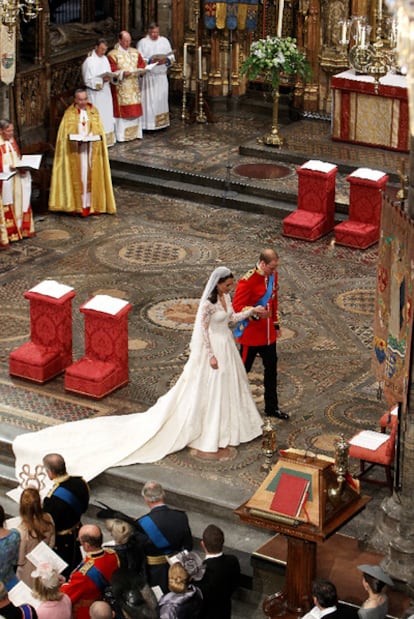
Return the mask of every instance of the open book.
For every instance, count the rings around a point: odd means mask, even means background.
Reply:
[[[141,68],[136,70],[131,73],[131,76],[137,76],[144,75],[147,71],[151,71],[159,64],[156,62],[152,62],[154,63],[147,64],[145,68]]]
[[[101,141],[102,139],[101,135],[95,134],[96,135],[90,134],[85,136],[78,134],[69,134],[69,137],[68,135],[70,141],[82,142],[86,142],[86,143],[90,142]]]
[[[173,53],[174,55],[174,50],[171,50],[169,53],[165,54],[155,54],[152,56],[151,57],[152,63],[155,63],[161,60],[163,60],[169,58]]]
[[[54,280],[44,280],[29,290],[29,292],[34,292],[43,295],[51,297],[56,299],[60,299],[69,292],[73,290],[73,287],[58,283]]]
[[[35,154],[33,155],[22,155],[21,160],[16,164],[15,168],[26,168],[28,169],[39,170],[43,154]]]
[[[5,172],[0,172],[0,181],[6,181],[13,177],[16,173],[14,170],[13,171]]]

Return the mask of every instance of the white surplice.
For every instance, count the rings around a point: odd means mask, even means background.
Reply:
[[[21,435],[14,440],[13,447],[16,458],[16,479],[26,479],[28,474],[36,477],[36,466],[41,464],[43,455],[52,452],[62,454],[72,475],[82,475],[88,481],[110,467],[158,461],[168,454],[178,451],[187,446],[208,452],[250,441],[261,434],[262,421],[252,397],[245,369],[242,362],[229,325],[250,315],[251,309],[235,314],[232,307],[230,296],[225,294],[226,310],[219,301],[214,305],[207,301],[203,306],[203,343],[199,350],[192,351],[181,375],[173,387],[146,412],[119,416],[100,417],[53,426],[40,431]],[[210,367],[209,359],[213,353],[220,367],[215,370]]]
[[[170,125],[168,97],[169,93],[169,87],[167,75],[168,68],[166,64],[160,64],[144,74],[141,79],[141,91],[143,111],[143,129],[148,130],[154,130],[164,128]],[[160,36],[154,41],[147,35],[138,42],[137,48],[148,64],[152,62],[152,58],[157,55],[167,55],[171,65],[175,59],[170,43],[166,37]]]
[[[100,76],[111,71],[110,63],[106,56],[100,56],[93,50],[87,57],[82,66],[82,74],[83,80],[87,89],[88,99],[98,110],[100,114],[106,137],[107,145],[112,146],[115,142],[115,127],[112,96],[109,82],[104,82]]]

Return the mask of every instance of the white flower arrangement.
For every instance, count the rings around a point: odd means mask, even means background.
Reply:
[[[246,74],[249,79],[255,79],[258,75],[262,75],[266,80],[271,82],[273,90],[278,88],[281,74],[290,75],[297,75],[306,81],[311,75],[311,68],[305,54],[298,49],[296,39],[290,37],[282,38],[274,36],[268,36],[264,39],[260,39],[252,43],[249,56],[245,60],[241,68],[241,75]]]

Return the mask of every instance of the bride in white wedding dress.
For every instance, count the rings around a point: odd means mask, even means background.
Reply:
[[[158,461],[168,454],[178,451],[188,446],[203,452],[216,452],[220,449],[249,441],[261,434],[262,421],[252,397],[246,373],[229,326],[254,314],[261,315],[265,310],[261,305],[236,314],[233,310],[229,293],[234,283],[233,275],[227,267],[218,267],[211,274],[200,301],[191,338],[190,355],[181,375],[173,387],[145,412],[119,416],[100,417],[62,424],[17,437],[13,444],[16,460],[16,476],[22,485],[34,484],[44,455],[48,453],[60,453],[64,458],[70,475],[81,475],[88,481],[110,467]]]

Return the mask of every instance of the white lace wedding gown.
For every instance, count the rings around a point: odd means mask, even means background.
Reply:
[[[43,456],[48,453],[59,453],[63,455],[69,472],[73,475],[81,475],[88,481],[110,467],[158,461],[168,454],[178,451],[187,446],[206,452],[214,452],[229,445],[234,446],[251,440],[261,434],[262,420],[253,401],[246,373],[228,323],[247,318],[251,310],[235,314],[232,307],[230,296],[225,294],[226,310],[219,301],[214,305],[207,301],[203,309],[202,344],[197,351],[192,352],[176,384],[149,409],[145,412],[119,416],[100,417],[53,426],[37,432],[18,436],[13,443],[16,460],[16,473],[19,480],[31,475],[36,475],[36,465],[41,464]],[[217,371],[211,368],[208,361],[213,353],[219,364]]]

